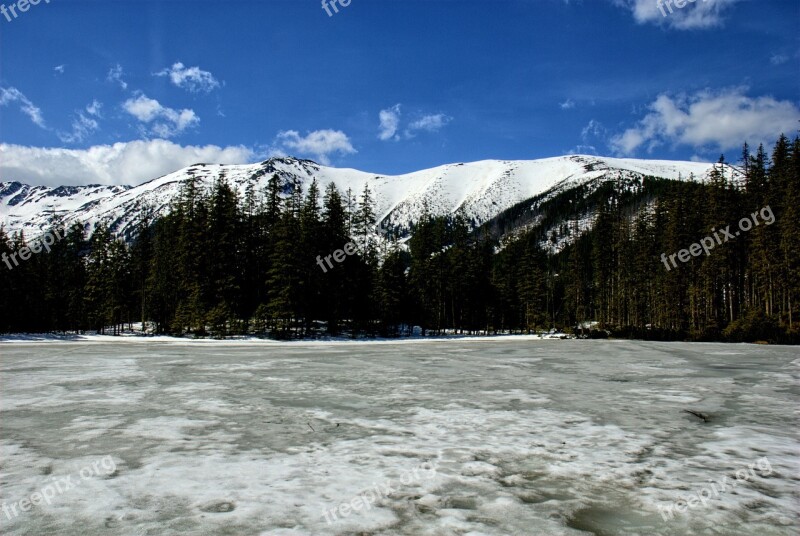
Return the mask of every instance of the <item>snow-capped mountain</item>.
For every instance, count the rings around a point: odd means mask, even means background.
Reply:
[[[406,228],[422,214],[425,207],[434,215],[450,214],[462,209],[474,225],[480,225],[512,206],[536,196],[562,191],[591,181],[652,176],[670,179],[686,179],[691,175],[702,181],[713,168],[712,164],[691,162],[639,160],[575,155],[527,161],[490,160],[470,163],[449,164],[403,175],[389,176],[349,169],[326,167],[311,161],[292,158],[274,158],[258,164],[242,165],[197,164],[137,186],[87,186],[50,188],[10,182],[0,182],[0,223],[10,235],[22,230],[28,238],[44,232],[58,217],[68,224],[78,221],[92,228],[101,222],[107,224],[117,235],[128,237],[143,216],[165,214],[178,195],[184,182],[193,176],[208,187],[223,176],[242,196],[251,184],[257,192],[263,192],[270,177],[277,172],[285,186],[297,179],[305,191],[314,178],[322,191],[330,183],[335,183],[343,195],[349,188],[354,196],[359,196],[367,183],[376,201],[376,214],[384,225]]]

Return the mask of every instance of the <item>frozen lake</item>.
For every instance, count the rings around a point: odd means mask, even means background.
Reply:
[[[18,535],[69,534],[392,535],[797,535],[800,521],[800,441],[798,434],[800,351],[798,347],[605,341],[546,341],[521,339],[352,343],[112,342],[0,343],[0,533]]]

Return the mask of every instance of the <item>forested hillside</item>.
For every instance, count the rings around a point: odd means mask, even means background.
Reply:
[[[286,193],[275,175],[261,193],[251,188],[241,199],[223,178],[208,192],[189,179],[168,216],[141,223],[131,245],[116,239],[102,226],[88,237],[80,224],[61,231],[50,248],[22,262],[5,261],[29,246],[21,236],[7,237],[0,229],[0,332],[88,331],[114,332],[134,322],[152,322],[156,333],[218,337],[245,334],[283,338],[316,336],[320,334],[402,336],[415,324],[428,334],[454,330],[466,333],[569,329],[591,320],[613,335],[663,339],[799,341],[800,333],[800,141],[780,137],[770,155],[760,146],[753,155],[746,145],[738,162],[745,182],[731,181],[723,166],[705,183],[649,178],[603,183],[591,191],[574,188],[549,198],[522,203],[474,231],[465,216],[435,217],[425,212],[407,239],[384,229],[385,241],[374,240],[376,220],[370,188],[361,192],[356,206],[348,207],[334,184],[321,191],[315,182],[304,193],[297,183]],[[717,240],[713,250],[670,264],[664,260],[730,225],[733,231],[744,217],[768,214],[775,217],[727,241]],[[359,244],[359,252],[323,271],[319,261],[352,241]],[[578,220],[588,214],[590,225],[580,226]]]

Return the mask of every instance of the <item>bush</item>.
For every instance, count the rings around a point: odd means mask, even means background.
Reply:
[[[233,315],[228,305],[224,303],[220,303],[209,312],[206,316],[206,322],[210,327],[215,338],[221,339],[228,336],[233,323]]]
[[[732,342],[746,342],[765,341],[774,342],[782,338],[782,333],[777,321],[774,317],[766,315],[762,310],[751,310],[735,321],[731,323],[723,330],[722,334],[725,340]]]

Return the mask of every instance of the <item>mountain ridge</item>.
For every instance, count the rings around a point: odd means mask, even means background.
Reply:
[[[433,215],[446,215],[461,211],[474,226],[481,225],[511,207],[534,197],[567,190],[592,181],[620,178],[641,178],[648,176],[678,180],[694,177],[698,180],[705,180],[715,164],[679,161],[625,159],[584,155],[568,155],[534,160],[487,160],[465,163],[455,163],[399,175],[387,175],[321,165],[313,161],[289,157],[275,157],[259,163],[230,165],[198,163],[137,185],[98,185],[49,187],[28,185],[18,182],[0,182],[0,223],[9,235],[21,231],[27,236],[44,232],[58,219],[65,223],[82,222],[91,229],[103,222],[118,236],[130,238],[141,218],[166,214],[184,182],[194,177],[206,187],[223,178],[242,196],[249,187],[263,193],[270,176],[277,173],[285,190],[296,182],[306,191],[312,180],[316,179],[321,189],[334,182],[344,195],[350,190],[353,202],[368,184],[375,200],[378,223],[398,229],[409,229],[426,209]],[[729,173],[736,176],[737,170],[728,166]]]

